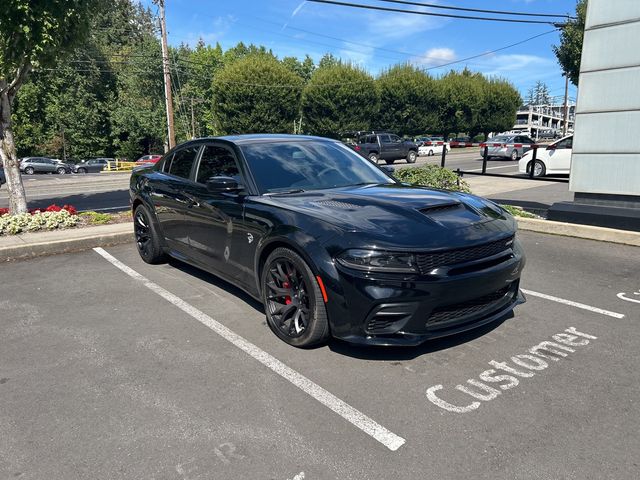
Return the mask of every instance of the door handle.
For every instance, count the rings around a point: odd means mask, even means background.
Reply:
[[[197,198],[189,194],[184,194],[184,195],[187,200],[187,207],[190,208],[194,207],[195,206],[200,206],[200,204]]]

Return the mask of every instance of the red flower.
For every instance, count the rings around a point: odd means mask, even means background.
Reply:
[[[0,208],[0,216],[2,216],[9,213],[9,209],[7,208]]]
[[[67,211],[70,215],[76,215],[77,213],[77,209],[74,207],[70,205],[65,205],[61,208]]]
[[[48,206],[45,211],[50,212],[58,212],[62,210],[62,207],[60,207],[54,204],[53,204],[49,206]]]

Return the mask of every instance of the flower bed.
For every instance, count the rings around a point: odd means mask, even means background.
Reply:
[[[67,205],[60,207],[56,205],[51,205],[45,209],[32,209],[27,213],[16,215],[10,215],[8,209],[0,209],[0,235],[14,235],[25,232],[33,232],[43,230],[50,230],[73,227],[77,225],[79,218],[76,210],[73,206]]]

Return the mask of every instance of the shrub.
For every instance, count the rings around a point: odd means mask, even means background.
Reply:
[[[88,220],[89,223],[93,225],[101,225],[109,223],[113,219],[113,215],[105,213],[101,213],[92,211],[88,211],[86,212],[82,212],[80,215]]]
[[[67,228],[75,226],[78,221],[78,216],[70,214],[67,210],[60,208],[60,211],[37,211],[33,213],[27,213],[16,215],[3,214],[0,218],[0,235],[13,235],[25,232],[31,232],[41,230],[51,230],[61,228]]]
[[[526,218],[540,218],[540,217],[532,213],[528,212],[524,210],[520,207],[509,205],[500,205],[500,208],[501,207],[510,213],[511,215]]]
[[[404,168],[395,170],[394,177],[403,182],[440,189],[452,190],[470,193],[469,185],[454,172],[448,169],[435,165],[432,164],[413,168]]]

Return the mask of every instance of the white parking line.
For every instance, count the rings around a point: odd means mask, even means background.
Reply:
[[[228,341],[300,389],[361,430],[369,435],[392,451],[395,451],[405,443],[405,439],[395,434],[299,373],[196,308],[181,299],[148,279],[118,260],[103,249],[98,247],[93,250],[119,269],[142,284]]]
[[[521,289],[524,293],[529,295],[534,296],[553,301],[578,308],[605,315],[609,316],[614,318],[621,319],[625,317],[625,315],[580,303],[533,291],[524,289]]]

